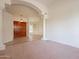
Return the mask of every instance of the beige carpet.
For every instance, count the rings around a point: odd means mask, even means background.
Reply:
[[[32,35],[32,37],[30,38],[24,37],[16,38],[12,41],[4,44],[7,46],[19,44],[26,42],[32,41],[41,40],[42,39],[42,35]]]
[[[64,45],[54,42],[48,41],[42,41],[38,40],[38,41],[27,42],[23,43],[10,46],[7,46],[6,53],[7,55],[11,56],[11,59],[79,59],[79,49]]]

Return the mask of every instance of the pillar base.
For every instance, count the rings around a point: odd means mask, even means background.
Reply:
[[[5,45],[1,45],[3,46],[0,46],[0,51],[3,50],[5,50]]]

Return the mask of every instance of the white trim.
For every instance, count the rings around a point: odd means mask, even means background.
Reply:
[[[47,39],[46,38],[45,35],[46,35],[45,31],[46,33],[46,20],[44,16],[43,23],[43,40]]]
[[[46,37],[46,21],[48,18],[46,13],[43,17],[44,17],[43,20],[43,36],[42,40],[47,40]]]
[[[62,41],[52,40],[48,40],[54,42],[55,42],[66,45],[71,47],[78,48],[79,48],[79,45],[74,45],[71,43]]]
[[[2,10],[0,10],[0,50],[4,50],[5,48],[5,46],[2,41],[2,17],[3,13],[2,15]]]
[[[34,0],[21,0],[24,1],[27,3],[29,3],[30,7],[32,5],[36,7],[34,8],[38,8],[41,12],[42,14],[47,13],[47,10],[45,6],[38,2]]]

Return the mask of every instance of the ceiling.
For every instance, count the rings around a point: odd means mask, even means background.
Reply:
[[[8,7],[6,7],[6,11],[10,13],[13,17],[20,17],[20,16],[25,18],[29,18],[34,19],[31,21],[38,22],[41,18],[38,12],[32,8],[30,7],[18,4],[14,4]]]
[[[47,6],[51,4],[51,2],[52,4],[54,0],[35,0],[41,3],[46,5]]]
[[[55,1],[58,1],[56,0],[35,0],[38,2],[46,6],[46,7],[50,7],[53,3],[54,4]]]

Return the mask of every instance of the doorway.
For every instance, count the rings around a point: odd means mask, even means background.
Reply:
[[[15,40],[20,41],[24,40],[31,41],[38,40],[42,40],[44,36],[44,25],[42,24],[46,24],[42,21],[45,21],[43,19],[45,18],[41,15],[34,9],[28,6],[25,6],[21,4],[20,5],[14,4],[12,4],[12,5],[6,8],[6,12],[7,12],[12,16],[10,16],[12,20],[11,21],[12,25],[13,24],[10,28],[12,29],[12,35],[8,35],[11,36],[12,36],[12,40],[10,40],[14,42]],[[21,39],[22,38],[24,39]]]
[[[14,33],[14,41],[15,39],[26,38],[27,36],[27,31],[26,33],[27,29],[27,22],[14,21],[13,21]]]
[[[28,36],[27,32],[28,33],[27,29],[28,25],[27,27],[27,22],[15,21],[13,21],[13,28],[14,26],[13,31],[14,41],[13,39],[14,43],[18,43],[27,41]]]

